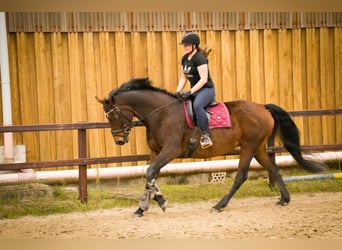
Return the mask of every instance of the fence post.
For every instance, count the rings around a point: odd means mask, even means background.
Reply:
[[[87,195],[87,165],[79,165],[79,200],[83,203],[87,203],[88,198]],[[78,129],[78,148],[79,158],[86,158],[86,142],[87,144],[86,137],[86,129]]]

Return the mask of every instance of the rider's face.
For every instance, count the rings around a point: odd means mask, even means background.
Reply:
[[[183,45],[184,51],[186,54],[193,52],[192,51],[192,44],[185,44]]]

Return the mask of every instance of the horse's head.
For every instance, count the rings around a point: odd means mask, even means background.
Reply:
[[[116,144],[122,145],[128,142],[129,136],[129,132],[133,126],[132,121],[134,116],[138,118],[141,121],[167,107],[171,105],[177,101],[176,96],[162,89],[152,86],[151,81],[147,78],[136,78],[122,84],[117,88],[112,90],[109,94],[108,99],[101,99],[96,97],[97,101],[102,104],[107,118],[111,125],[113,138]],[[150,104],[149,110],[144,110],[143,102],[151,102],[151,95],[153,92],[155,96],[161,92],[161,96],[169,96],[168,98],[158,98],[160,102],[155,102],[156,99],[152,99],[153,103],[152,112]],[[175,98],[174,101],[170,101],[170,96]]]
[[[132,127],[133,114],[128,107],[120,106],[115,103],[114,95],[110,95],[109,99],[101,99],[96,96],[97,101],[102,104],[105,112],[106,117],[111,125],[111,132],[114,140],[117,145],[123,145],[129,141],[129,133]]]

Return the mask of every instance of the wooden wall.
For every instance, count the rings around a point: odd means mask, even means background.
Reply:
[[[180,60],[184,49],[178,44],[184,32],[180,31],[140,32],[105,32],[13,32],[8,35],[12,102],[13,124],[38,124],[106,121],[101,105],[94,99],[95,95],[104,97],[114,88],[133,77],[149,77],[155,85],[171,91],[175,91],[180,73]],[[323,27],[316,28],[278,29],[199,31],[202,43],[213,49],[209,57],[209,67],[216,86],[217,101],[225,101],[239,99],[246,99],[262,103],[274,103],[290,111],[295,110],[337,108],[342,108],[342,27]],[[15,144],[26,144],[27,160],[32,161],[77,158],[77,132],[64,131],[60,132],[26,133],[15,134]],[[133,128],[129,144],[122,146],[116,146],[113,141],[109,129],[89,130],[88,135],[88,156],[95,157],[117,155],[142,154],[148,153],[144,134],[145,128]],[[342,143],[342,117],[325,116],[327,117],[294,118],[301,132],[302,144]],[[0,123],[3,116],[0,110]],[[1,145],[4,138],[0,138]]]

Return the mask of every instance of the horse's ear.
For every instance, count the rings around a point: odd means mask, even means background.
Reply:
[[[103,97],[102,99],[96,96],[95,97],[96,99],[99,103],[104,104],[105,100]]]

